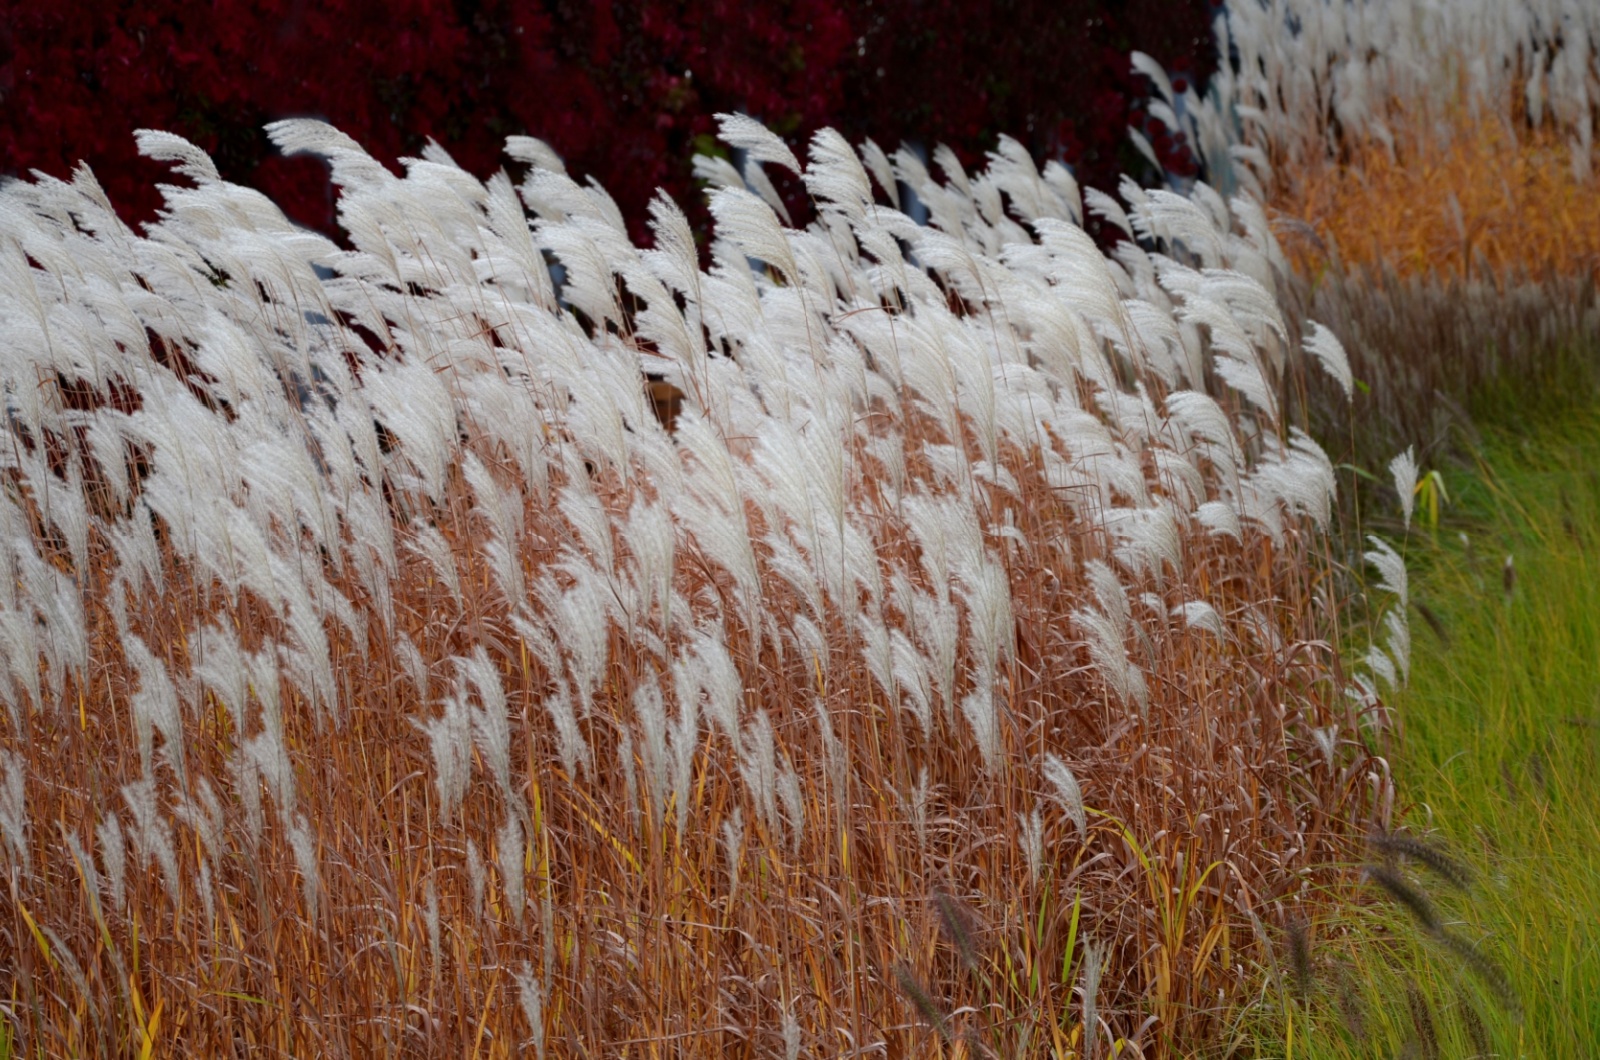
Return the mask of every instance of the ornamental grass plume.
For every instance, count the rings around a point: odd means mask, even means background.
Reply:
[[[886,977],[896,968],[963,1034],[985,981],[920,948],[904,912],[939,879],[956,879],[975,916],[1048,967],[1070,964],[1083,921],[1083,1040],[1134,1032],[1153,1011],[1162,1041],[1206,1040],[1226,1025],[1213,999],[1243,991],[1257,897],[1308,889],[1361,833],[1385,787],[1341,781],[1368,773],[1360,699],[1340,695],[1337,669],[1292,645],[1338,640],[1339,608],[1320,607],[1332,466],[1287,417],[1299,320],[1271,292],[1286,262],[1249,200],[1126,189],[1123,203],[1090,197],[1140,236],[1103,255],[1084,233],[1077,184],[1008,141],[975,173],[937,151],[938,181],[917,161],[818,134],[804,166],[746,121],[727,121],[748,172],[712,194],[719,225],[704,265],[676,205],[657,202],[652,248],[631,244],[610,198],[522,140],[507,145],[529,172],[478,181],[433,144],[394,175],[333,128],[302,120],[271,126],[276,143],[331,162],[347,245],[296,229],[259,193],[221,181],[192,144],[146,135],[143,149],[178,165],[160,220],[138,233],[118,222],[89,171],[0,187],[0,383],[7,405],[0,514],[0,748],[6,766],[0,822],[13,897],[39,932],[0,931],[0,989],[30,1005],[5,1012],[19,1051],[108,1053],[157,1037],[190,1054],[499,1050],[521,1042],[558,1057],[641,1046],[695,1056],[754,1055],[814,1041],[907,1052],[922,1035]],[[984,1025],[989,1049],[1035,1052],[1060,1029],[1077,984],[1041,976],[1038,995]],[[802,231],[773,214],[748,167],[795,164],[821,213]],[[1213,865],[1205,901],[1156,918],[1150,896],[1194,891],[1193,865]],[[646,401],[646,377],[683,394],[671,432]],[[884,173],[930,205],[931,226],[901,213]],[[1378,549],[1386,584],[1404,596],[1403,566]]]

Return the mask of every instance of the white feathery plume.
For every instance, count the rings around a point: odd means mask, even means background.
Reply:
[[[805,615],[796,613],[789,616],[790,632],[800,658],[815,671],[819,671],[826,677],[829,671],[830,655],[826,638],[818,625]]]
[[[583,563],[572,563],[567,567],[578,576],[575,582],[566,592],[561,592],[553,578],[548,575],[534,589],[547,609],[549,623],[564,660],[573,678],[580,700],[582,716],[588,717],[592,710],[594,694],[601,682],[609,652],[610,621],[605,598],[607,592],[605,576]]]
[[[445,820],[450,820],[466,791],[470,777],[472,736],[471,714],[461,695],[457,693],[444,697],[442,716],[414,722],[428,736],[435,768],[435,783],[440,801],[439,814]]]
[[[148,129],[139,129],[134,132],[136,145],[140,154],[153,160],[175,162],[177,171],[200,184],[220,181],[221,177],[211,157],[194,144],[172,133]]]
[[[1389,652],[1394,660],[1399,672],[1402,686],[1409,682],[1411,651],[1411,640],[1408,620],[1405,612],[1392,607],[1385,615],[1384,624],[1388,631],[1387,643]]]
[[[1160,95],[1161,99],[1171,106],[1175,98],[1173,87],[1163,67],[1148,54],[1135,50],[1129,56],[1133,72],[1143,75],[1151,80]],[[1179,131],[1176,121],[1168,123],[1174,132]]]
[[[918,722],[925,740],[931,738],[933,726],[932,703],[935,693],[932,686],[929,661],[912,643],[908,636],[897,627],[889,631],[893,664],[892,676],[895,689],[906,694],[912,713]],[[897,702],[892,691],[890,703]]]
[[[770,207],[756,195],[737,188],[719,188],[711,194],[709,205],[720,235],[732,241],[747,256],[760,261],[780,272],[789,282],[798,283],[802,278],[788,238]]]
[[[696,154],[692,160],[692,172],[695,179],[702,181],[710,188],[732,188],[741,189],[745,188],[743,175],[739,171],[728,159],[716,155]]]
[[[1100,559],[1090,559],[1084,563],[1083,570],[1102,612],[1111,620],[1115,628],[1125,631],[1130,620],[1130,607],[1126,588],[1110,567]]]
[[[490,277],[506,292],[507,300],[526,298],[547,311],[555,311],[557,304],[549,270],[532,238],[528,220],[509,177],[500,171],[487,181],[486,215],[484,225],[491,237],[485,255]]]
[[[696,631],[693,650],[700,665],[700,679],[707,696],[706,702],[708,715],[731,741],[737,742],[740,728],[740,704],[744,697],[743,682],[727,648],[720,628],[714,626]]]
[[[1278,419],[1278,408],[1276,399],[1261,367],[1254,359],[1244,359],[1220,353],[1212,359],[1218,376],[1230,387],[1238,392],[1265,415],[1270,423],[1276,424]],[[1218,334],[1214,328],[1212,335],[1215,345]]]
[[[543,1012],[543,990],[540,979],[535,975],[532,965],[525,962],[521,970],[516,973],[520,1007],[529,1025],[535,1060],[545,1060],[545,1032]]]
[[[1311,322],[1311,333],[1303,339],[1303,348],[1320,362],[1324,368],[1340,385],[1348,400],[1353,400],[1354,380],[1346,351],[1335,334],[1321,323]]]
[[[259,848],[265,825],[265,816],[261,801],[260,780],[260,771],[247,743],[241,746],[241,754],[227,761],[227,770],[233,782],[233,789],[242,804],[246,838],[252,853]]]
[[[734,113],[719,113],[715,116],[718,124],[718,138],[731,146],[744,151],[750,159],[760,163],[780,164],[798,176],[801,172],[801,165],[794,153],[781,139],[758,120],[747,115]]]
[[[684,833],[688,819],[689,799],[693,778],[694,756],[699,744],[699,695],[679,699],[678,717],[669,730],[671,796],[680,836]]]
[[[327,159],[331,166],[333,182],[344,187],[356,188],[365,185],[380,185],[393,183],[396,179],[382,164],[375,160],[355,141],[329,124],[311,119],[289,119],[268,123],[265,128],[269,138],[284,155],[311,153]]]
[[[988,552],[978,553],[975,562],[964,560],[958,565],[961,581],[960,594],[966,606],[971,645],[978,656],[980,670],[993,671],[1001,661],[1010,657],[1014,648],[1014,623],[1010,585],[1006,570]]]
[[[560,174],[566,174],[565,163],[559,154],[544,141],[530,136],[522,135],[507,136],[504,150],[506,155],[516,161]]]
[[[1128,215],[1135,233],[1142,239],[1163,239],[1175,244],[1180,244],[1197,256],[1205,267],[1220,267],[1224,259],[1224,241],[1207,212],[1185,197],[1169,191],[1154,189],[1144,193],[1142,202],[1132,203]]]
[[[559,509],[577,532],[578,539],[587,551],[589,560],[596,569],[603,571],[615,570],[616,564],[610,515],[594,493],[587,476],[578,468],[573,468],[574,473],[566,487],[562,489],[558,504]]]
[[[1258,280],[1240,271],[1229,269],[1204,269],[1196,294],[1224,307],[1247,335],[1255,349],[1264,353],[1275,370],[1281,370],[1283,364],[1282,351],[1288,340],[1288,332],[1274,295]]]
[[[692,230],[682,210],[669,196],[659,192],[650,202],[651,228],[655,237],[655,250],[641,251],[641,258],[661,282],[692,299],[698,299],[700,280],[699,260]]]
[[[992,674],[984,673],[980,671],[976,677],[977,687],[963,699],[960,705],[961,712],[972,729],[985,771],[993,775],[999,767],[1000,743],[999,721],[995,698]]]
[[[474,511],[484,516],[491,527],[489,537],[479,546],[491,562],[497,583],[506,599],[514,604],[522,599],[524,594],[524,578],[520,551],[517,546],[522,530],[524,499],[519,489],[503,489],[488,469],[474,454],[469,451],[463,453],[459,464],[477,500]]]
[[[1057,160],[1051,160],[1045,163],[1043,178],[1045,185],[1053,191],[1057,199],[1065,208],[1065,218],[1081,226],[1084,222],[1084,207],[1083,196],[1079,185],[1068,167]]]
[[[1194,464],[1174,450],[1163,447],[1155,447],[1150,451],[1156,470],[1156,478],[1165,498],[1170,502],[1174,513],[1193,514],[1206,496],[1206,479]]]
[[[201,776],[196,783],[196,799],[190,799],[180,792],[173,812],[175,817],[194,829],[204,853],[214,860],[221,859],[225,825],[221,804],[207,778]]]
[[[426,663],[412,639],[403,631],[398,631],[391,644],[391,648],[400,663],[406,677],[410,679],[420,698],[427,699],[429,695],[428,668]]]
[[[760,820],[771,836],[778,836],[777,782],[778,771],[776,750],[771,722],[765,710],[758,710],[744,731],[739,750],[738,769]]]
[[[1370,671],[1393,690],[1398,688],[1400,683],[1395,663],[1383,649],[1374,644],[1369,649],[1363,660]]]
[[[742,809],[736,805],[729,818],[724,821],[721,828],[728,879],[728,887],[730,895],[737,890],[743,850],[744,828]]]
[[[1363,553],[1363,559],[1377,568],[1380,577],[1378,586],[1380,590],[1394,593],[1398,598],[1399,610],[1406,611],[1409,602],[1407,572],[1404,560],[1384,539],[1369,535],[1367,539],[1372,551]]]
[[[647,680],[636,686],[633,695],[633,707],[643,736],[639,748],[649,812],[653,825],[659,829],[663,821],[671,778],[668,773],[671,767],[667,738],[668,725],[661,691],[655,682]]]
[[[1054,190],[1043,181],[1028,149],[1012,137],[1002,134],[998,139],[997,150],[988,154],[989,172],[999,190],[1009,195],[1014,209],[1022,219],[1030,222],[1045,217],[1073,220],[1067,204],[1059,200]]]
[[[0,764],[3,768],[0,778],[0,834],[11,849],[16,863],[20,864],[24,876],[32,876],[32,866],[29,840],[30,820],[26,800],[26,759],[9,751],[0,751]]]
[[[180,905],[181,884],[170,828],[161,814],[158,806],[155,781],[150,778],[122,786],[121,793],[131,812],[134,823],[133,836],[136,848],[147,863],[152,861],[158,864],[162,872],[162,879],[169,898],[176,909]]]
[[[1170,614],[1174,617],[1182,617],[1187,627],[1201,629],[1211,633],[1220,638],[1225,637],[1225,630],[1220,616],[1212,605],[1203,601],[1187,601],[1171,609]]]
[[[314,922],[318,919],[319,899],[321,891],[320,869],[318,864],[316,840],[305,817],[299,816],[289,834],[289,840],[301,881],[302,899],[305,905],[308,919]]]
[[[530,171],[518,189],[530,209],[541,218],[558,223],[575,218],[599,221],[620,234],[625,234],[626,226],[614,201],[591,177],[586,186],[577,184],[563,171],[537,167]]]
[[[1331,767],[1334,763],[1337,746],[1338,729],[1336,724],[1321,728],[1312,728],[1310,732],[1314,743],[1322,753],[1327,764]]]
[[[1122,208],[1122,204],[1096,187],[1084,187],[1083,192],[1083,202],[1093,215],[1105,219],[1127,234],[1129,239],[1133,239],[1133,224],[1128,219],[1128,213]]]
[[[813,135],[809,150],[809,164],[803,173],[806,187],[815,199],[831,204],[852,220],[862,220],[873,201],[870,182],[859,158],[842,135],[830,128],[822,128]]]
[[[792,1005],[786,1005],[781,1012],[780,1032],[784,1043],[783,1060],[799,1060],[800,1052],[803,1042],[803,1031],[793,1013]]]
[[[524,869],[526,854],[522,824],[518,814],[508,811],[505,821],[496,834],[497,861],[502,883],[504,907],[509,910],[514,924],[520,927],[523,920],[525,902],[525,880]]]
[[[113,906],[120,910],[126,906],[126,846],[119,818],[113,813],[105,816],[96,828],[96,844],[110,889]]]
[[[919,768],[917,781],[910,785],[908,792],[901,799],[916,833],[919,847],[927,849],[927,837],[928,811],[932,794],[937,790],[930,782],[926,767]]]
[[[411,521],[408,535],[401,539],[404,546],[427,560],[453,597],[458,608],[463,604],[463,596],[457,568],[449,543],[435,526],[420,519]]]
[[[86,890],[90,898],[92,915],[101,916],[107,897],[100,873],[96,869],[91,857],[75,832],[67,832],[63,829],[65,843],[77,869],[84,877]]]
[[[582,733],[573,710],[569,687],[562,681],[558,690],[542,697],[541,702],[550,716],[556,731],[559,755],[568,776],[576,781],[580,775],[580,771],[591,771],[593,766],[592,751]]]
[[[1072,613],[1071,619],[1085,636],[1090,655],[1107,686],[1120,700],[1137,704],[1142,714],[1147,707],[1147,692],[1143,677],[1128,658],[1123,633],[1107,617],[1095,611],[1080,610]]]
[[[508,803],[515,799],[510,772],[510,732],[507,700],[499,672],[490,661],[482,644],[478,644],[470,657],[456,657],[455,663],[462,687],[457,693],[465,700],[465,683],[470,682],[476,689],[483,708],[472,712],[471,723],[478,747],[488,768]]]
[[[786,757],[777,773],[776,788],[779,802],[782,806],[791,852],[797,854],[804,836],[805,806],[799,779]]]
[[[1023,853],[1030,881],[1037,883],[1040,877],[1043,858],[1043,823],[1040,811],[1036,808],[1026,815],[1020,812],[1016,815],[1018,830],[1018,843]]]
[[[1076,777],[1068,766],[1055,754],[1046,754],[1043,765],[1044,778],[1052,785],[1056,798],[1078,831],[1080,841],[1086,837],[1087,820],[1080,787]]]
[[[1103,515],[1105,526],[1117,543],[1112,555],[1137,578],[1148,572],[1158,579],[1162,577],[1166,564],[1180,572],[1183,568],[1181,535],[1176,522],[1170,512],[1163,508],[1117,508],[1106,511]]]
[[[918,593],[914,623],[919,642],[928,653],[926,673],[947,717],[951,716],[955,703],[956,666],[960,648],[959,610],[949,599]],[[904,685],[904,678],[896,677]]]
[[[857,615],[857,629],[861,642],[861,652],[868,669],[887,700],[892,703],[898,701],[898,692],[894,676],[894,660],[889,631],[880,614],[874,613]]]
[[[122,639],[123,651],[139,675],[140,686],[130,699],[145,777],[151,776],[153,740],[152,725],[163,737],[163,749],[177,776],[181,786],[186,786],[185,747],[180,707],[177,691],[165,666],[148,648],[142,639],[131,634]]]
[[[1105,949],[1086,935],[1083,942],[1083,967],[1081,983],[1083,1040],[1083,1056],[1090,1059],[1097,1056],[1096,1048],[1099,1025],[1098,1002],[1099,989],[1104,960]]]
[[[1413,455],[1413,449],[1409,446],[1406,451],[1396,456],[1390,463],[1388,468],[1400,500],[1405,526],[1408,530],[1414,507],[1418,474],[1418,468]]]
[[[880,146],[870,138],[864,140],[860,148],[860,154],[864,164],[896,209],[900,209],[898,182],[889,159]]]
[[[474,839],[468,838],[466,849],[466,865],[469,885],[470,903],[470,911],[473,919],[481,919],[484,914],[485,905],[486,871],[483,859]]]
[[[670,513],[663,505],[650,503],[641,498],[636,501],[623,528],[623,536],[634,559],[636,584],[639,594],[641,614],[646,614],[658,603],[661,609],[663,631],[670,630],[675,532]]]
[[[416,359],[408,358],[399,362],[386,362],[382,370],[370,369],[365,377],[363,391],[376,416],[399,441],[402,450],[416,469],[427,496],[437,504],[442,501],[447,469],[456,448],[456,417],[449,392],[428,365]]]
[[[423,912],[430,956],[430,969],[433,979],[437,981],[440,974],[443,956],[438,896],[431,871],[424,882],[424,907]]]
[[[933,161],[937,164],[953,186],[959,190],[966,198],[971,199],[971,184],[968,176],[957,155],[949,146],[941,143],[934,148]]]

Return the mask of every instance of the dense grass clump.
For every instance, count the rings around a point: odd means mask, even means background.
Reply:
[[[1335,473],[1320,448],[1283,413],[1299,343],[1348,383],[1345,352],[1330,331],[1284,315],[1272,293],[1287,266],[1257,204],[1204,190],[1087,197],[1131,237],[1108,259],[1087,236],[1073,177],[1006,144],[978,174],[939,152],[940,183],[916,159],[818,134],[806,165],[754,121],[724,119],[747,169],[704,162],[719,228],[707,268],[676,205],[656,202],[653,247],[635,247],[604,191],[573,182],[541,143],[512,139],[529,178],[475,180],[434,147],[396,178],[333,128],[306,121],[274,126],[278,143],[331,160],[347,246],[296,229],[260,194],[220,181],[207,156],[172,135],[141,133],[144,151],[178,166],[161,221],[141,235],[118,222],[90,174],[0,188],[0,355],[7,359],[0,629],[0,845],[14,914],[0,923],[3,1019],[24,1052],[110,1053],[161,1045],[196,1055],[459,1053],[752,1056],[849,1053],[1160,1054],[1219,1035],[1261,956],[1260,927],[1314,903],[1330,870],[1391,804],[1381,697],[1409,663],[1404,607],[1353,685],[1333,654],[1344,599],[1324,557]],[[783,226],[761,164],[792,169],[811,192],[821,218],[803,232]],[[915,189],[933,223],[920,226],[895,207],[901,187]],[[1386,583],[1404,600],[1404,566],[1376,544]]]

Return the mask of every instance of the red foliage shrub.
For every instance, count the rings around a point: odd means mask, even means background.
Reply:
[[[318,162],[277,157],[260,126],[278,117],[317,116],[333,122],[390,163],[433,138],[480,175],[501,165],[503,137],[522,132],[550,141],[578,175],[593,175],[636,224],[658,185],[685,202],[696,201],[688,159],[714,129],[713,113],[741,109],[759,117],[798,145],[824,123],[891,148],[903,139],[947,143],[972,162],[1004,132],[1024,140],[1039,158],[1062,158],[1078,167],[1080,179],[1105,186],[1139,160],[1125,151],[1127,123],[1140,123],[1144,86],[1128,72],[1128,51],[1146,50],[1177,73],[1203,80],[1213,64],[1209,0],[1174,5],[1158,0],[1000,0],[977,4],[952,0],[790,0],[762,5],[713,0],[648,0],[632,4],[574,0],[399,0],[381,5],[353,0],[216,0],[204,6],[170,0],[88,0],[72,3],[0,0],[0,172],[67,174],[79,159],[89,163],[125,217],[149,218],[161,200],[153,185],[165,171],[136,157],[131,130],[149,126],[183,134],[214,154],[224,177],[261,188],[301,222],[330,230],[334,195]],[[1169,138],[1161,142],[1172,170],[1185,170],[1185,146]]]

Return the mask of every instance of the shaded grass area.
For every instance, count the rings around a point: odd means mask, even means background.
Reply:
[[[1540,422],[1535,432],[1487,429],[1474,450],[1475,468],[1444,472],[1455,502],[1435,533],[1413,531],[1409,544],[1415,640],[1412,686],[1395,703],[1405,748],[1394,764],[1403,808],[1396,831],[1426,848],[1374,847],[1363,890],[1371,901],[1346,921],[1311,925],[1304,949],[1288,936],[1266,1008],[1271,1031],[1256,1038],[1252,1052],[1260,1056],[1591,1057],[1600,1053],[1600,408],[1591,406]],[[1462,862],[1470,878],[1462,888],[1426,864],[1432,851]]]

